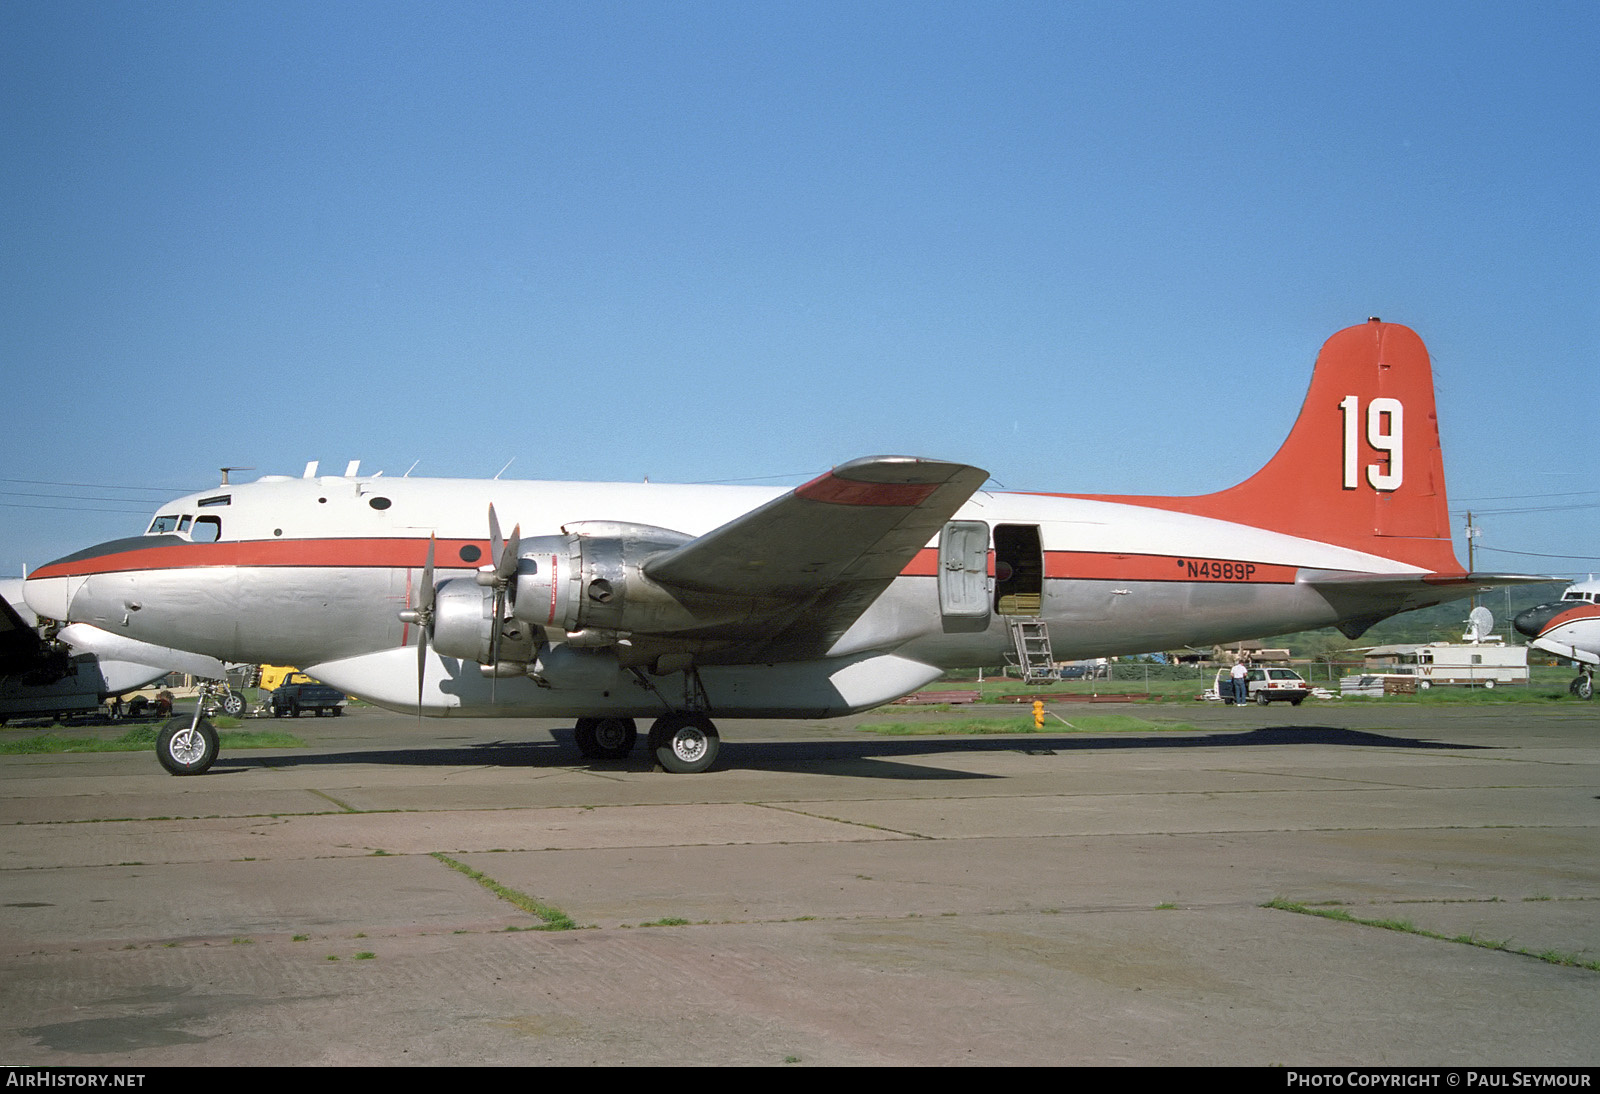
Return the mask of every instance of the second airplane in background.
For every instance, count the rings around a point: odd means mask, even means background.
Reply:
[[[1515,629],[1532,640],[1529,645],[1574,662],[1580,673],[1570,684],[1571,693],[1585,700],[1593,698],[1595,668],[1600,665],[1600,582],[1591,577],[1588,581],[1575,583],[1567,588],[1559,601],[1537,606],[1520,613],[1514,619]]]

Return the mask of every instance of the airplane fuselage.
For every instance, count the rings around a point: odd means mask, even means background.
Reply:
[[[416,628],[397,614],[415,599],[430,536],[436,536],[437,579],[472,578],[490,555],[482,515],[491,504],[532,538],[588,521],[626,522],[700,536],[785,492],[751,487],[322,477],[272,479],[197,493],[163,506],[149,533],[61,559],[30,582],[30,599],[67,618],[143,642],[206,653],[224,661],[293,663],[365,699],[402,709],[416,706],[415,671],[402,651],[416,643]],[[1145,652],[1325,626],[1339,621],[1339,611],[1301,577],[1319,572],[1417,573],[1417,568],[1367,553],[1224,520],[1089,498],[978,492],[953,519],[986,525],[989,545],[983,593],[991,611],[981,630],[950,630],[940,612],[938,542],[930,542],[830,648],[769,688],[757,683],[736,643],[707,642],[694,656],[709,709],[722,715],[839,714],[876,705],[923,685],[947,668],[1002,663],[1012,649],[1009,616],[1039,616],[1047,625],[1056,657],[1073,658]],[[664,701],[631,681],[625,655],[618,664],[592,664],[568,686],[502,677],[491,686],[474,665],[439,656],[429,674],[450,686],[425,689],[424,708],[436,714],[659,713]],[[811,683],[858,664],[883,677],[882,687],[862,681],[832,697]],[[676,697],[682,685],[666,680],[662,691]],[[1022,592],[1004,595],[1007,575]]]

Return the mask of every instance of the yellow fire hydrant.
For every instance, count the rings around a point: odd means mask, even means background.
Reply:
[[[1041,700],[1036,699],[1032,703],[1034,728],[1040,729],[1044,726],[1045,706]]]

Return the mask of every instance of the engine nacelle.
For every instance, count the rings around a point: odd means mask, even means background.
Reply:
[[[554,628],[574,636],[574,644],[593,645],[633,633],[660,633],[693,626],[700,621],[641,573],[641,567],[652,557],[690,541],[692,537],[661,528],[608,522],[584,522],[566,526],[567,535],[523,539],[516,584],[514,618],[535,626]]]
[[[436,587],[432,633],[432,645],[441,655],[485,663],[491,661],[493,629],[493,594],[468,577],[445,580]]]
[[[475,579],[458,578],[440,582],[435,591],[434,618],[431,637],[433,646],[441,655],[490,665],[494,658],[494,591],[479,584]],[[532,659],[536,644],[533,628],[515,619],[503,620],[498,653],[500,663],[526,662]],[[501,676],[509,673],[496,668]]]
[[[704,623],[640,572],[650,558],[690,541],[691,537],[661,528],[606,522],[585,522],[567,526],[564,535],[526,538],[521,541],[517,569],[508,593],[506,619],[495,620],[495,592],[487,570],[477,578],[454,578],[436,586],[431,643],[441,655],[475,661],[497,675],[511,675],[516,664],[528,665],[539,657],[547,627],[555,641],[581,650],[609,647],[633,633],[667,633]],[[568,678],[604,675],[596,660],[545,659],[550,676]],[[501,629],[497,659],[493,647],[497,622]]]

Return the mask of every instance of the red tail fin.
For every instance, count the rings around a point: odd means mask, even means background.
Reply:
[[[1325,343],[1317,359],[1306,401],[1285,443],[1263,469],[1243,483],[1215,494],[1180,498],[1105,498],[1224,519],[1361,550],[1437,572],[1459,575],[1463,569],[1453,552],[1429,353],[1420,338],[1407,327],[1373,320],[1338,332]]]

